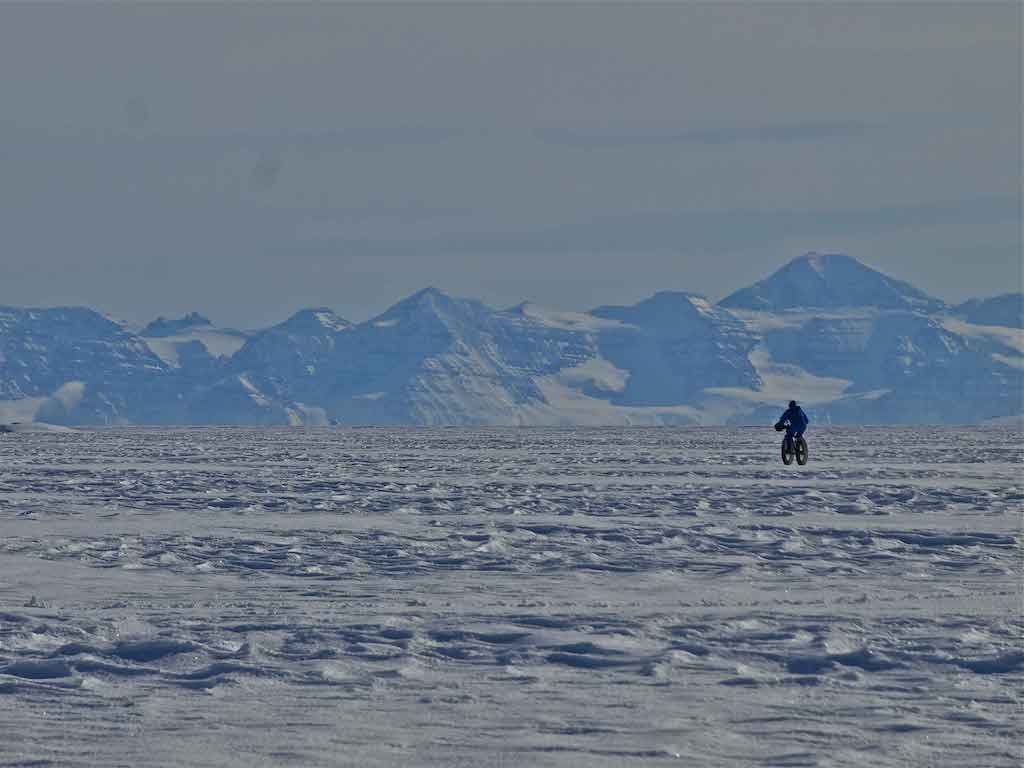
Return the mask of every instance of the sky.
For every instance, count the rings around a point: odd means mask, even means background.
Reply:
[[[950,302],[1022,289],[1022,5],[1018,3],[478,4],[0,4],[0,303],[22,306],[87,305],[133,323],[198,310],[219,324],[248,328],[278,322],[302,307],[327,306],[353,321],[364,320],[426,285],[503,308],[527,300],[569,310],[636,301],[664,289],[697,291],[717,300],[807,251],[845,252]]]

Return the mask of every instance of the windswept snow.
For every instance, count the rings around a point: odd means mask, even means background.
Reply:
[[[629,371],[618,368],[609,361],[603,358],[595,357],[580,365],[562,370],[557,377],[563,382],[571,386],[589,386],[605,392],[622,392],[625,388],[629,378]]]
[[[0,762],[13,765],[604,766],[677,764],[708,766],[1019,766],[1024,655],[1021,609],[1024,439],[1017,428],[811,429],[811,464],[787,469],[778,462],[778,435],[762,429],[128,429],[0,435]]]
[[[33,420],[40,407],[46,402],[47,398],[41,397],[13,400],[0,400],[0,424],[8,424],[12,422],[29,422]]]
[[[42,420],[63,413],[69,412],[80,403],[86,391],[86,385],[79,381],[68,381],[59,387],[48,397],[27,398],[11,401],[0,400],[0,425],[11,426],[17,424],[24,429],[38,419]]]

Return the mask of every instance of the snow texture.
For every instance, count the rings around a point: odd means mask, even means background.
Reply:
[[[0,760],[4,765],[601,766],[1020,766],[1024,659],[1021,611],[1024,436],[1016,428],[811,428],[809,466],[783,468],[771,429],[391,429],[127,428],[90,431],[26,431],[0,434]]]

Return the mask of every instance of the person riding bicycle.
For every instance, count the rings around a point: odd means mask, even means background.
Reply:
[[[791,400],[786,411],[782,415],[775,425],[776,431],[781,431],[786,428],[787,438],[798,438],[802,436],[809,423],[809,419],[801,407],[797,404],[795,400]]]

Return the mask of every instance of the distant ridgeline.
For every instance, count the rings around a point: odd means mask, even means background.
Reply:
[[[503,311],[426,288],[369,321],[353,325],[326,308],[303,310],[277,326],[251,332],[220,328],[196,312],[174,321],[159,318],[140,332],[86,308],[25,309],[0,306],[0,420],[71,425],[138,424],[333,424],[520,425],[726,424],[771,422],[791,397],[802,402],[815,423],[968,423],[1017,418],[1024,412],[1024,304],[1020,292],[951,306],[844,255],[807,254],[715,305],[695,293],[663,292],[632,306],[604,306],[585,313],[553,311],[526,303]]]

